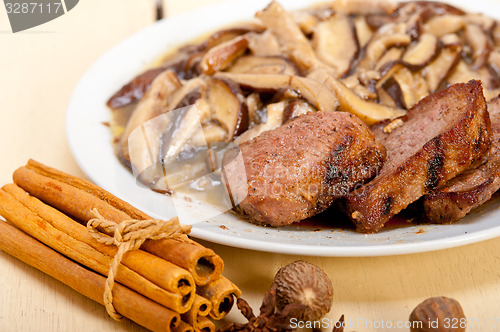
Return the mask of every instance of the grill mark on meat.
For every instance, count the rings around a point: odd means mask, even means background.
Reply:
[[[372,127],[375,137],[387,148],[387,159],[379,173],[374,179],[348,195],[342,201],[341,205],[356,225],[357,231],[370,233],[379,231],[389,219],[433,189],[442,186],[448,181],[462,172],[487,151],[491,143],[491,128],[480,81],[471,81],[467,83],[457,84],[423,99],[408,111],[403,125],[395,129],[389,134],[383,132],[384,123]],[[478,151],[476,141],[480,142]]]
[[[458,176],[447,182],[445,186],[433,191],[424,197],[423,202],[423,208],[426,221],[439,224],[455,222],[460,219],[479,206],[488,201],[497,190],[500,189],[500,98],[498,97],[488,102],[488,110],[490,115],[493,137],[491,149],[484,155],[480,161],[474,164],[468,169]],[[481,136],[477,138],[479,142],[485,138]]]
[[[429,160],[427,167],[427,180],[425,185],[428,189],[432,189],[436,188],[440,181],[441,176],[444,163],[444,156],[439,153]],[[435,139],[437,147],[439,145],[439,139]]]
[[[385,205],[384,211],[384,215],[386,215],[390,214],[391,210],[392,210],[392,206],[394,202],[394,199],[390,196],[388,196],[385,200],[384,206]]]

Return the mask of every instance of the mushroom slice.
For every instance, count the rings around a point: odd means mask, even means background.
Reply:
[[[356,75],[352,75],[350,76],[345,78],[341,80],[342,83],[356,94],[363,99],[369,99],[376,100],[377,98],[377,94],[365,86],[361,84],[360,80],[359,79]]]
[[[494,43],[496,47],[500,46],[500,22],[497,22],[491,32]]]
[[[317,111],[316,110],[311,104],[306,101],[302,99],[294,99],[287,102],[284,111],[283,119],[283,123],[284,123],[289,120],[297,117],[301,115],[313,112]]]
[[[403,53],[403,49],[398,47],[393,47],[386,51],[386,52],[379,60],[374,69],[378,71],[383,72],[384,68],[388,68],[387,66],[391,65],[394,63],[399,62]]]
[[[161,137],[160,156],[162,164],[165,165],[172,162],[179,157],[180,153],[189,149],[192,145],[192,139],[198,132],[202,131],[201,125],[210,119],[210,107],[205,99],[200,98],[192,105],[177,109],[168,113],[167,112],[169,127],[162,133]]]
[[[230,80],[239,84],[240,86],[262,92],[274,92],[280,90],[284,90],[291,89],[298,93],[320,111],[335,111],[338,105],[338,102],[334,94],[327,88],[318,82],[307,78],[297,76],[283,75],[268,75],[246,74],[217,73],[216,77]]]
[[[495,50],[490,53],[488,62],[497,75],[498,76],[500,77],[500,50]]]
[[[315,28],[319,22],[319,18],[311,12],[303,10],[298,10],[300,11],[294,11],[290,12],[290,14],[295,23],[299,26],[301,30],[305,35],[309,35],[313,33]]]
[[[247,108],[248,112],[249,122],[249,128],[251,128],[258,124],[265,122],[265,116],[264,112],[265,110],[262,102],[259,94],[260,93],[254,92],[247,96],[246,101]]]
[[[437,54],[439,49],[438,44],[437,38],[433,35],[428,33],[423,33],[420,37],[417,43],[412,45],[408,47],[401,60],[409,67],[413,70],[417,70],[423,67],[432,61]]]
[[[307,39],[298,26],[280,4],[275,1],[273,1],[262,11],[257,12],[256,17],[260,19],[263,23],[276,37],[279,43],[283,48],[288,56],[297,66],[301,71],[306,72],[313,68],[318,66],[319,62],[312,47]]]
[[[449,84],[453,84],[467,82],[470,80],[481,80],[481,78],[477,71],[472,70],[467,64],[464,60],[460,60],[455,67],[452,72],[448,75],[447,80]]]
[[[135,129],[141,127],[144,123],[161,115],[168,111],[168,99],[171,94],[182,86],[176,75],[173,71],[167,70],[156,77],[144,96],[138,104],[127,123],[125,130],[118,143],[118,149],[117,151],[119,159],[126,165],[131,167],[130,151],[129,142],[129,137]],[[159,127],[152,127],[153,136],[157,135],[158,140],[163,129]]]
[[[201,44],[199,48],[204,51],[208,50],[221,44],[227,42],[245,34],[255,32],[259,33],[265,30],[265,27],[257,23],[249,23],[245,25],[247,26],[236,27],[220,30],[214,33]]]
[[[398,70],[394,74],[389,82],[398,85],[400,89],[396,89],[392,91],[400,91],[401,96],[395,97],[399,100],[403,102],[402,106],[407,109],[409,109],[415,105],[416,103],[429,94],[429,93],[426,81],[417,73],[415,74],[411,72],[408,68],[403,67]],[[384,84],[384,88],[388,89]],[[399,103],[395,99],[395,100],[398,105]]]
[[[183,107],[194,104],[196,100],[200,98],[202,93],[206,88],[207,83],[203,77],[197,77],[187,81],[182,87],[170,95],[168,103],[169,110]]]
[[[371,13],[384,14],[389,14],[393,13],[397,9],[397,5],[394,1],[388,0],[334,0],[331,4],[332,8],[336,11],[344,13],[349,15],[354,14],[367,14]]]
[[[465,30],[465,37],[466,41],[472,50],[472,64],[471,69],[476,70],[483,66],[486,62],[492,49],[492,43],[490,39],[486,34],[479,26],[472,24],[468,24]]]
[[[479,26],[484,31],[488,31],[486,32],[492,31],[492,30],[496,24],[494,19],[490,17],[484,15],[480,13],[468,13],[465,17],[467,24],[473,24]]]
[[[208,93],[206,97],[211,109],[211,120],[217,123],[226,130],[227,134],[226,142],[232,141],[234,136],[238,135],[245,131],[248,127],[248,113],[246,109],[246,104],[242,102],[244,98],[240,88],[234,83],[230,81],[225,81],[218,79],[212,79],[209,85]]]
[[[352,21],[345,15],[341,14],[337,14],[329,19],[318,24],[314,30],[313,39],[313,46],[319,59],[336,69],[336,73],[340,77],[344,76],[350,69],[353,59],[357,56],[359,49],[357,38]]]
[[[381,76],[375,86],[377,90],[381,87],[390,79],[400,70],[405,66],[403,62],[402,62],[398,60],[395,61],[386,63],[386,64],[379,69]]]
[[[107,102],[107,106],[114,109],[126,106],[134,103],[140,100],[153,81],[158,75],[166,70],[165,66],[156,68],[150,69],[135,77],[128,83],[126,84],[110,98]]]
[[[456,33],[464,28],[465,28],[466,22],[463,16],[451,15],[441,15],[439,16],[435,16],[428,20],[423,26],[423,30],[427,33],[429,33],[439,38],[447,34]]]
[[[285,107],[286,104],[284,100],[280,102],[267,105],[266,110],[266,122],[258,125],[246,131],[239,136],[235,138],[234,143],[239,145],[246,141],[250,140],[258,136],[263,132],[279,127],[283,124],[283,119]]]
[[[247,33],[246,37],[248,41],[248,47],[250,51],[253,55],[260,56],[283,56],[277,38],[272,34],[270,30],[267,30],[260,34],[254,33]]]
[[[339,110],[351,113],[357,116],[367,124],[370,125],[383,120],[397,118],[407,113],[404,110],[390,107],[372,102],[364,100],[359,97],[339,81],[337,80],[325,71],[320,69],[308,75],[308,78],[314,79],[322,85],[326,85],[330,90],[336,94],[339,102]]]
[[[353,23],[355,27],[356,35],[357,40],[360,48],[364,47],[366,45],[373,35],[373,31],[372,30],[367,23],[365,17],[361,15],[357,16],[353,19]]]
[[[383,54],[390,48],[396,46],[406,46],[410,44],[411,38],[404,31],[404,26],[399,24],[390,24],[383,27],[377,32],[366,46],[364,50],[364,56],[357,66],[357,70],[362,70],[373,69]]]
[[[248,45],[248,41],[244,36],[240,36],[231,40],[218,45],[214,47],[207,51],[201,60],[200,67],[203,73],[207,75],[211,75],[217,72],[225,69],[230,66],[233,61],[240,56],[247,50]]]
[[[461,47],[452,46],[448,46],[442,48],[437,57],[428,65],[421,70],[422,75],[427,82],[428,88],[431,93],[436,92],[443,81],[448,75],[455,67],[460,60],[461,56]]]
[[[283,57],[277,56],[251,56],[242,56],[229,68],[228,72],[232,73],[245,74],[274,74],[295,75],[299,74],[297,68],[287,59]]]

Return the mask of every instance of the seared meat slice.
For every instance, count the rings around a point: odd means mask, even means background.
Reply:
[[[491,133],[490,120],[480,82],[470,81],[469,83],[457,84],[437,93],[427,96],[407,112],[402,126],[394,129],[389,135],[379,128],[374,129],[374,134],[387,149],[387,159],[381,171],[372,181],[351,193],[345,198],[344,207],[356,225],[358,231],[370,233],[380,230],[388,220],[410,204],[431,191],[443,185],[466,169],[489,149],[491,142]]]
[[[325,210],[338,198],[344,196],[356,186],[373,177],[379,170],[385,158],[385,149],[374,137],[369,128],[357,117],[345,112],[316,112],[303,115],[289,121],[282,126],[266,132],[251,140],[241,144],[240,149],[246,170],[225,168],[225,183],[241,183],[242,173],[246,171],[246,179],[241,186],[229,186],[233,197],[245,197],[239,204],[239,210],[256,223],[274,226],[284,226],[305,219]],[[224,157],[224,165],[233,158],[228,151]]]
[[[448,182],[445,187],[431,192],[430,194],[425,196],[423,203],[425,213],[427,221],[434,223],[450,223],[458,220],[468,214],[472,209],[481,205],[491,198],[491,197],[500,187],[500,99],[498,97],[488,102],[488,110],[490,114],[492,133],[492,144],[491,148],[485,156],[477,163],[463,173]]]

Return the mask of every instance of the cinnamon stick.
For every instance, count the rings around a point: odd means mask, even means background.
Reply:
[[[103,305],[103,295],[105,284],[104,277],[81,266],[14,227],[0,220],[0,249],[72,288],[83,295]],[[153,331],[163,331],[168,332],[180,324],[179,314],[160,305],[119,284],[115,284],[113,291],[115,307],[120,314],[141,325]]]
[[[96,208],[107,219],[118,223],[124,220],[131,219],[147,220],[151,217],[127,203],[119,199],[103,189],[87,181],[46,166],[31,159],[25,167],[19,168],[14,174],[14,182],[30,194],[70,216],[85,223],[92,218],[91,209]],[[189,271],[198,285],[205,285],[219,277],[223,269],[223,260],[211,250],[191,240],[186,236],[175,239],[169,239],[153,241],[146,241],[141,248]]]
[[[135,271],[154,283],[170,292],[176,293],[182,295],[194,296],[195,286],[193,278],[189,272],[169,262],[149,253],[139,250],[135,250],[125,254],[122,260],[124,265]],[[112,257],[116,255],[117,250],[116,246],[106,245],[98,242],[92,237],[87,228],[76,222],[60,212],[29,195],[22,189],[14,184],[7,184],[2,189],[10,194],[28,209],[50,223],[54,227],[79,241],[89,245],[98,251]]]
[[[180,324],[171,330],[173,330],[173,332],[194,332],[194,328],[190,325],[185,322],[181,321],[180,320]]]
[[[241,296],[241,292],[239,288],[229,280],[223,276],[221,276],[216,280],[204,286],[197,287],[197,294],[209,300],[212,305],[212,309],[210,313],[210,317],[219,320],[226,316],[231,309],[234,303],[234,297],[238,298]]]
[[[34,197],[27,199],[27,193],[9,184],[0,190],[0,215],[20,229],[49,246],[55,250],[95,271],[104,275],[108,273],[112,258],[102,253],[85,243],[54,227],[45,217],[53,221],[59,221],[58,225],[76,223],[60,212],[50,207],[46,206]],[[185,296],[167,291],[121,263],[114,279],[120,283],[177,312],[184,313],[191,307],[194,297]],[[32,210],[24,205],[6,190],[13,192],[17,195],[22,191],[20,199],[30,206]],[[78,226],[84,228],[84,232],[88,232],[82,225]]]
[[[194,326],[195,332],[215,332],[215,325],[211,320],[206,317],[202,316],[199,316],[196,325]]]
[[[181,317],[183,321],[191,325],[196,330],[198,326],[199,317],[206,316],[211,312],[212,306],[211,302],[207,299],[199,295],[196,295],[193,304],[191,308],[188,312],[182,314]]]

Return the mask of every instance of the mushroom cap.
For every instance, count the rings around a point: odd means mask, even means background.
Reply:
[[[275,276],[274,283],[276,287],[276,305],[278,311],[282,311],[287,305],[294,304],[301,304],[306,306],[302,313],[298,319],[305,321],[317,320],[324,316],[330,310],[333,300],[333,287],[331,281],[325,272],[318,267],[310,263],[303,261],[296,261],[280,269]]]

